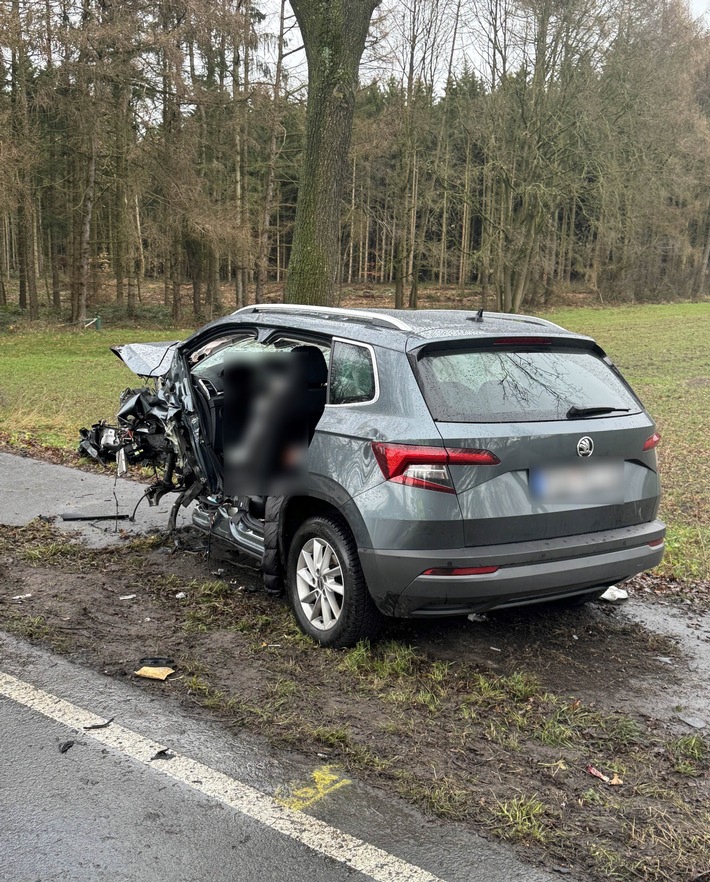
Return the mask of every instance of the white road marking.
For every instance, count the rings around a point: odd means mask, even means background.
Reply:
[[[105,722],[102,718],[89,711],[35,687],[10,675],[0,672],[0,694],[69,728],[80,730],[81,734],[134,759],[156,772],[177,780],[251,818],[379,882],[444,882],[436,876],[389,853],[310,816],[286,807],[262,792],[188,757],[176,753],[172,759],[151,761],[156,752],[166,747],[114,722],[106,729],[85,731],[83,727]]]

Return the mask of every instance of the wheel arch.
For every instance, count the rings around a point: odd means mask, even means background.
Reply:
[[[358,547],[367,547],[371,545],[369,534],[364,521],[355,504],[349,499],[344,505],[336,498],[319,493],[312,493],[284,498],[279,508],[279,545],[284,561],[287,554],[291,539],[300,525],[306,518],[319,514],[335,515],[343,521],[350,531]]]

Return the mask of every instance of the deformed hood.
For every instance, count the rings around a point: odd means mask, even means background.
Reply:
[[[181,341],[162,341],[158,342],[125,344],[111,347],[112,351],[125,363],[128,368],[140,377],[162,377],[166,375],[171,367],[174,351]]]

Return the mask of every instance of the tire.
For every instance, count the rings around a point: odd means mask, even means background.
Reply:
[[[298,624],[302,631],[323,646],[340,648],[354,645],[361,640],[374,637],[380,629],[383,619],[369,593],[362,570],[355,542],[347,526],[337,517],[330,515],[311,516],[299,527],[290,545],[286,570],[288,595]]]
[[[272,596],[281,596],[284,592],[284,574],[279,540],[280,534],[280,516],[284,501],[284,497],[268,497],[266,503],[264,525],[264,549],[262,559],[262,575],[265,592]]]

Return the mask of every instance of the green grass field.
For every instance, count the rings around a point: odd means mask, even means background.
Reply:
[[[662,572],[680,578],[707,579],[710,575],[710,304],[676,304],[600,309],[572,309],[556,311],[547,317],[572,330],[593,336],[620,368],[657,422],[663,440],[658,450],[664,496],[660,513],[670,526]]]
[[[659,451],[664,491],[662,514],[670,526],[667,553],[662,572],[681,578],[709,578],[710,564],[710,304],[676,304],[593,309],[570,309],[553,312],[549,317],[568,328],[594,336],[623,371],[657,421],[663,438]],[[141,340],[177,339],[186,336],[190,330],[109,328],[102,331],[45,329],[28,330],[26,325],[0,333],[0,430],[11,443],[21,446],[29,439],[49,446],[70,449],[76,445],[78,429],[102,418],[112,419],[120,391],[137,380],[108,349],[110,345]]]
[[[18,442],[27,434],[42,444],[62,448],[71,448],[75,446],[79,428],[104,418],[110,421],[114,418],[120,392],[128,386],[140,385],[140,380],[109,350],[110,346],[122,343],[152,340],[173,340],[185,337],[191,331],[170,329],[111,329],[98,332],[91,330],[44,330],[29,331],[25,327],[19,332],[0,334],[0,430]]]

